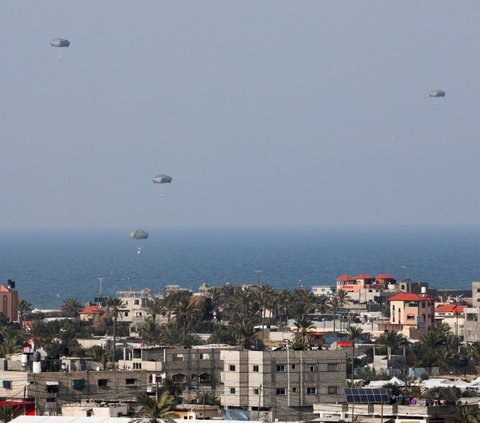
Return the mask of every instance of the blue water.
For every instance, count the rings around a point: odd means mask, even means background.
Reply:
[[[470,289],[472,280],[480,280],[480,227],[447,228],[429,227],[425,228],[298,228],[276,229],[167,229],[149,230],[150,238],[143,243],[143,255],[137,255],[135,242],[128,239],[128,229],[48,230],[0,230],[0,277],[3,283],[9,278],[15,280],[21,297],[30,300],[36,307],[52,307],[60,305],[66,297],[73,296],[84,302],[98,295],[99,288],[98,277],[105,277],[104,294],[112,294],[117,290],[149,288],[156,292],[169,283],[195,289],[203,282],[214,286],[228,281],[236,283],[254,283],[258,277],[254,269],[261,269],[260,280],[277,288],[295,288],[298,284],[308,288],[317,284],[334,284],[335,278],[342,273],[358,274],[363,273],[390,273],[399,278],[403,276],[420,281],[429,281],[432,287]]]

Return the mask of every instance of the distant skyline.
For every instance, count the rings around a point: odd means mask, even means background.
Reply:
[[[59,226],[71,227],[112,226],[147,229],[160,226],[431,225],[480,225],[479,158],[480,154],[478,107],[480,68],[478,52],[480,3],[469,1],[322,1],[244,0],[240,2],[163,0],[132,2],[117,0],[67,2],[58,0],[7,2],[1,3],[0,36],[4,41],[0,71],[0,228]],[[173,176],[172,184],[161,188],[150,180],[159,173]],[[69,39],[70,48],[52,48],[49,41],[58,37]],[[442,89],[446,92],[445,98],[430,98],[429,91]]]

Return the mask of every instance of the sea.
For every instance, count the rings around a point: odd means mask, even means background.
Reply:
[[[335,285],[335,278],[344,273],[351,275],[389,273],[396,277],[429,282],[431,287],[439,289],[470,289],[472,280],[480,280],[480,227],[333,227],[163,228],[147,229],[150,235],[147,240],[137,242],[129,239],[129,230],[124,228],[42,229],[0,229],[0,282],[4,284],[10,279],[14,280],[21,297],[41,309],[59,307],[67,297],[74,297],[84,304],[100,294],[99,278],[103,278],[102,295],[114,295],[117,290],[139,290],[147,288],[154,292],[161,292],[166,285],[176,285],[195,290],[204,282],[213,287],[227,282],[239,284],[267,283],[278,289],[310,288],[315,285]]]

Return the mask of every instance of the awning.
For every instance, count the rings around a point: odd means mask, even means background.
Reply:
[[[46,381],[46,385],[49,386],[58,386],[59,384],[59,382],[57,381]]]

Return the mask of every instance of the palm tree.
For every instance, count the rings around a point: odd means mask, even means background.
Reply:
[[[95,345],[86,350],[87,354],[87,355],[93,357],[94,361],[98,362],[102,364],[103,370],[107,369],[108,362],[110,357],[111,357],[111,351],[102,347],[98,345]]]
[[[386,331],[376,339],[375,344],[387,348],[387,353],[394,353],[402,347],[408,346],[408,341],[406,337],[402,334],[395,331]]]
[[[187,339],[187,332],[190,327],[192,322],[196,320],[198,309],[196,305],[192,300],[193,296],[191,292],[187,291],[180,291],[173,294],[175,299],[174,304],[174,309],[175,319],[182,328],[183,338],[183,342],[185,346]]]
[[[468,357],[474,362],[475,366],[478,366],[480,362],[480,342],[476,341],[466,346],[466,352]]]
[[[159,340],[163,345],[170,346],[180,345],[182,341],[181,329],[176,321],[172,321],[165,324],[159,325]]]
[[[267,310],[272,310],[275,305],[277,295],[275,290],[271,286],[267,285],[261,285],[258,289],[257,294],[257,298],[259,303],[261,307],[261,313],[262,335],[262,344],[264,344],[264,339],[266,320],[266,316]]]
[[[456,405],[454,413],[451,416],[454,423],[480,423],[480,411],[477,406],[467,405],[457,406]]]
[[[24,299],[24,300],[19,301],[18,306],[19,321],[20,327],[23,327],[23,322],[26,316],[32,312],[32,304],[28,301]]]
[[[116,349],[117,327],[117,322],[118,316],[121,310],[125,306],[121,299],[117,298],[113,298],[109,297],[107,301],[107,309],[112,313],[113,317],[113,338],[112,359],[115,370],[116,368],[115,364],[116,360]]]
[[[137,401],[143,410],[145,412],[149,415],[150,423],[156,423],[158,419],[162,419],[168,422],[174,422],[173,418],[178,418],[178,415],[171,409],[175,403],[175,397],[168,392],[169,391],[164,390],[158,398],[150,397],[147,393],[143,392],[137,394]]]
[[[244,348],[249,349],[256,340],[257,340],[256,335],[261,329],[255,329],[253,321],[251,319],[247,319],[242,316],[237,315],[232,326],[232,330],[237,334],[238,338],[238,343],[244,346]]]
[[[352,342],[352,374],[351,378],[353,381],[355,374],[355,349],[356,341],[362,338],[363,333],[363,329],[359,327],[354,326],[350,326],[347,331],[347,335],[348,339]]]
[[[0,329],[1,336],[3,340],[0,346],[0,356],[3,357],[20,352],[23,344],[25,340],[25,335],[23,331],[19,330],[12,326],[6,326]]]
[[[70,297],[65,299],[63,304],[61,308],[61,312],[63,316],[70,317],[76,317],[78,316],[81,309],[82,309],[82,305],[74,298]]]
[[[153,297],[155,298],[147,299],[145,302],[143,307],[148,316],[150,316],[153,321],[155,322],[157,315],[159,315],[163,313],[165,309],[165,308],[161,299],[157,297]]]
[[[304,318],[295,321],[294,324],[296,328],[296,336],[304,346],[304,348],[306,344],[306,340],[309,330],[315,327],[312,321],[308,319]]]
[[[153,318],[146,318],[140,328],[140,335],[145,342],[150,345],[153,345],[157,343],[160,337],[160,331],[158,326]]]
[[[343,290],[339,290],[327,303],[328,307],[332,310],[334,316],[333,325],[333,329],[334,333],[336,330],[335,325],[336,327],[336,318],[338,310],[344,307],[348,304],[348,294],[347,292]]]
[[[52,333],[48,329],[47,325],[43,321],[37,320],[33,320],[31,324],[29,331],[30,336],[32,341],[32,346],[34,350],[44,346],[50,342],[52,338]]]

